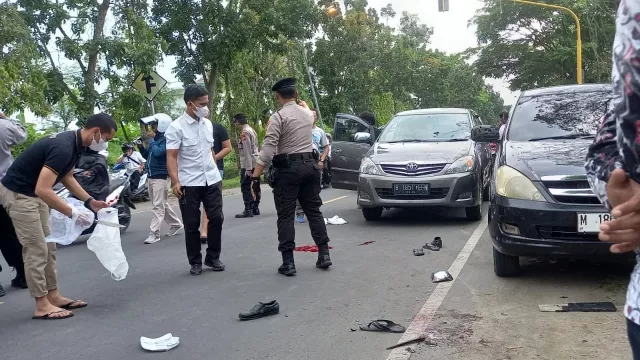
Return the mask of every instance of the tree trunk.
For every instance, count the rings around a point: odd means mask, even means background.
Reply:
[[[229,120],[232,142],[232,148],[236,155],[235,160],[236,158],[236,167],[240,172],[240,159],[237,144],[238,144],[237,133],[233,127],[231,119],[233,118],[231,102],[232,101],[231,94],[231,86],[229,80],[230,76],[226,76],[224,79],[225,91],[225,106],[227,114]]]

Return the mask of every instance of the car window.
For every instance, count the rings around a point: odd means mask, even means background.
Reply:
[[[457,139],[468,139],[470,136],[471,126],[469,114],[452,114],[442,113],[440,114],[425,114],[403,115],[397,116],[390,121],[378,140],[380,142],[424,141],[437,141]]]
[[[355,134],[364,132],[368,134],[369,132],[369,128],[361,122],[354,119],[343,117],[337,116],[334,129],[334,141],[349,141],[354,142]]]
[[[575,135],[596,135],[602,117],[607,110],[611,96],[611,92],[598,90],[600,91],[541,95],[521,98],[516,105],[511,118],[506,139],[514,141],[526,141]]]

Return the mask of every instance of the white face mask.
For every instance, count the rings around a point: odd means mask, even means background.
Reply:
[[[207,116],[209,112],[209,110],[207,106],[202,106],[204,107],[196,107],[195,112],[194,110],[195,115],[201,118],[203,118]]]
[[[88,147],[92,150],[98,152],[106,150],[108,147],[108,142],[104,140],[101,136],[100,132],[99,139],[99,143],[98,141],[97,143],[95,139],[93,139],[91,145]]]

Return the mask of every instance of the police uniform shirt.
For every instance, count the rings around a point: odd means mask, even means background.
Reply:
[[[258,141],[256,132],[248,125],[242,129],[241,137],[238,142],[238,147],[240,154],[240,164],[241,168],[250,170],[255,168],[257,163],[258,149]]]
[[[283,105],[281,109],[270,117],[266,133],[257,163],[262,166],[271,162],[275,155],[280,154],[309,153],[313,151],[312,130],[314,126],[314,119],[312,110],[297,105],[293,99]]]
[[[1,182],[7,189],[19,194],[32,197],[36,197],[35,191],[36,185],[42,169],[46,167],[57,175],[56,184],[67,174],[74,169],[80,155],[84,150],[80,136],[80,130],[59,133],[38,140],[22,153],[9,168],[6,174],[2,179]]]
[[[222,181],[221,177],[214,159],[213,152],[214,139],[213,138],[213,127],[211,121],[205,118],[201,118],[197,120],[185,113],[169,125],[169,127],[165,133],[167,150],[179,150],[178,155],[178,175],[180,183],[184,186],[206,186],[213,185]]]

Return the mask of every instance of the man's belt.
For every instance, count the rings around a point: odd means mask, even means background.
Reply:
[[[313,153],[314,152],[308,152],[304,153],[299,153],[289,154],[288,157],[290,161],[299,161],[310,160],[314,158]]]

